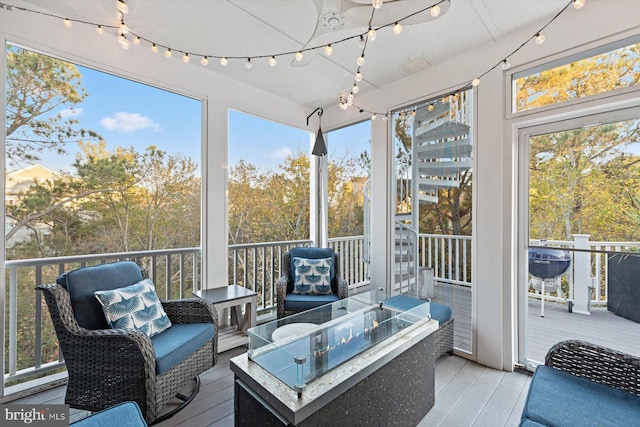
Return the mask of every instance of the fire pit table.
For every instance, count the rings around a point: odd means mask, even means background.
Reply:
[[[399,424],[416,425],[434,405],[434,371],[433,334],[438,328],[438,322],[430,318],[428,301],[408,311],[385,306],[373,292],[358,295],[249,329],[249,352],[231,359],[230,364],[235,376],[235,425],[256,425],[257,419],[269,425],[354,425],[370,423],[380,425]]]

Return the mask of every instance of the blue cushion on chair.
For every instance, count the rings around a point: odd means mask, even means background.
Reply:
[[[192,354],[213,338],[215,331],[214,325],[210,323],[195,323],[191,324],[173,324],[170,328],[159,334],[152,337],[151,340],[155,350],[156,360],[156,373],[161,374],[167,371]]]
[[[146,427],[147,425],[138,405],[134,402],[125,402],[96,413],[88,417],[71,424],[73,427],[100,427],[107,426],[130,427]]]
[[[522,415],[523,420],[529,419],[543,425],[551,425],[559,427],[568,427],[594,425],[607,426],[629,426],[631,420],[640,421],[640,397],[622,390],[617,389],[544,365],[537,367],[532,380]]]
[[[80,326],[92,330],[109,328],[100,304],[94,295],[95,291],[106,290],[111,290],[131,285],[142,280],[142,274],[137,264],[131,261],[123,261],[114,263],[85,267],[67,272],[58,277],[57,283],[66,288],[69,294],[74,314]]]
[[[308,310],[314,308],[337,301],[339,299],[337,295],[321,295],[299,294],[288,294],[285,296],[284,307],[286,311],[296,311],[296,312]]]

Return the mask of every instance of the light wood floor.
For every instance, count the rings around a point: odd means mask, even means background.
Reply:
[[[418,426],[493,426],[517,426],[519,421],[530,379],[529,374],[520,372],[510,373],[485,367],[460,357],[447,355],[440,358],[436,363],[435,385],[436,397],[435,405]],[[234,425],[233,405],[233,375],[229,368],[229,359],[244,352],[246,348],[239,347],[220,354],[218,364],[201,376],[201,390],[195,399],[185,409],[169,419],[156,425],[160,427],[179,426],[200,427],[208,426],[223,427]],[[24,403],[61,404],[64,399],[64,386],[14,402]],[[71,409],[71,422],[88,416],[88,412]]]

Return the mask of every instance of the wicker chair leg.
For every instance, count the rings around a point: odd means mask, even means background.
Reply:
[[[199,376],[194,377],[195,384],[194,388],[190,396],[186,396],[181,393],[177,393],[176,397],[183,402],[177,407],[166,413],[161,415],[154,420],[148,425],[153,425],[163,421],[173,416],[177,413],[183,409],[195,398],[198,393],[200,389],[200,380]]]

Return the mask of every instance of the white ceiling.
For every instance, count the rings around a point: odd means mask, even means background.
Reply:
[[[358,35],[366,32],[372,10],[370,0],[127,0],[129,11],[124,20],[133,33],[174,51],[190,53],[191,61],[187,66],[202,67],[199,55],[241,57],[224,67],[212,58],[207,69],[296,102],[310,108],[335,105],[340,95],[348,93],[353,84],[357,58],[362,50],[358,43]],[[443,12],[434,20],[428,10],[411,19],[423,22],[405,25],[401,35],[394,35],[390,27],[379,29],[376,40],[367,44],[360,94],[386,85],[480,46],[490,43],[522,28],[539,23],[543,25],[567,4],[568,0],[452,0],[441,4]],[[106,25],[116,25],[116,0],[26,0],[40,10],[81,21]],[[375,13],[374,27],[394,22],[414,12],[436,4],[439,0],[388,0]],[[327,58],[321,49],[305,53],[305,60],[300,64],[293,62],[293,54],[278,55],[340,40],[352,36],[356,39],[333,44],[334,54]],[[344,28],[334,31],[322,27],[322,16],[329,12],[335,17],[340,11],[343,15]],[[267,58],[259,59],[255,57],[277,55],[277,67],[269,67]],[[149,48],[150,44],[144,41],[138,46],[131,44],[130,50]],[[244,67],[245,57],[254,57],[251,70]],[[321,37],[312,38],[318,24]],[[179,61],[183,53],[177,53],[172,60]]]

